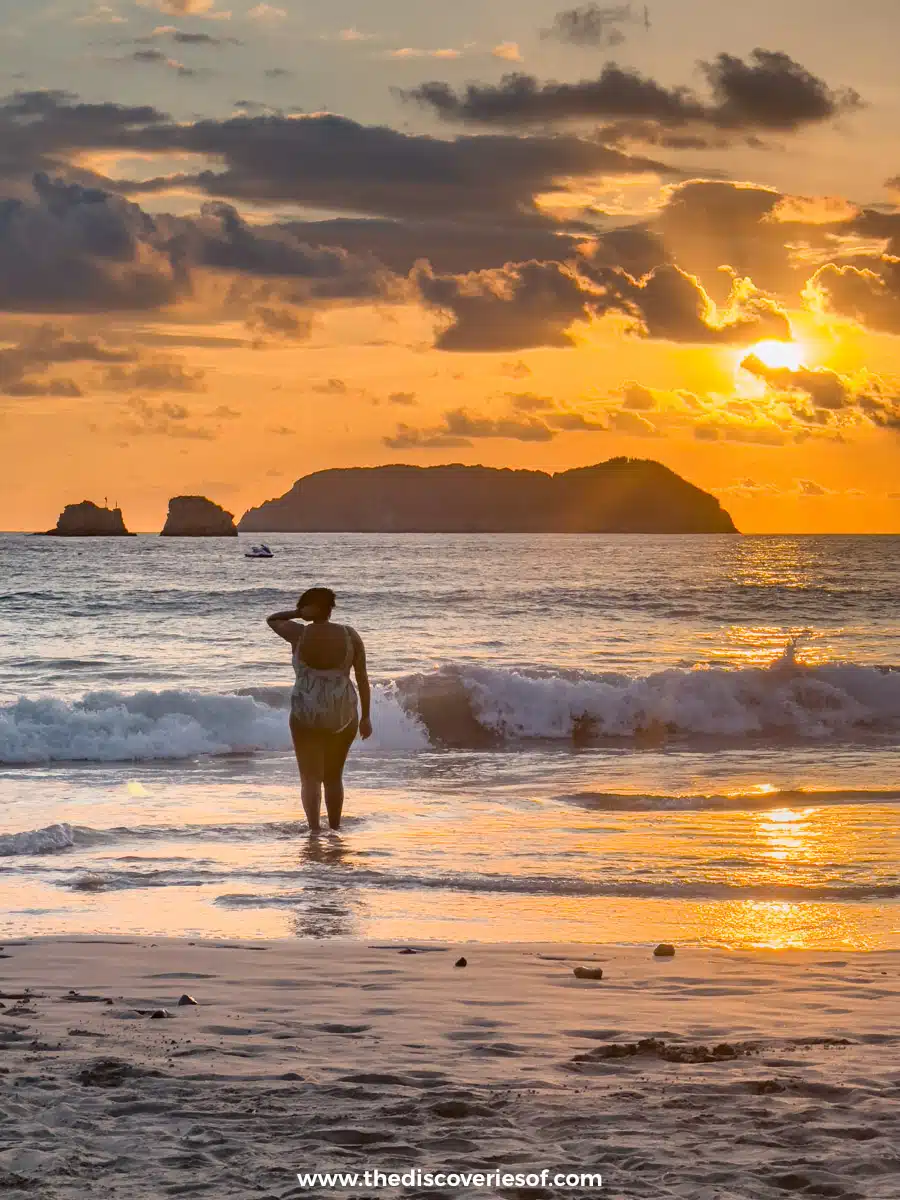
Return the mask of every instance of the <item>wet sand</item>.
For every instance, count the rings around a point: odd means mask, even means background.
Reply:
[[[0,1187],[11,1200],[66,1200],[91,1194],[133,1200],[188,1195],[218,1199],[336,1195],[341,1189],[300,1186],[298,1171],[600,1172],[606,1197],[767,1200],[794,1196],[860,1200],[894,1200],[898,1193],[900,954],[679,950],[673,959],[654,959],[652,949],[545,945],[375,945],[352,942],[46,938],[6,942],[0,962]],[[523,1189],[456,1184],[432,1191],[413,1183],[404,1195],[597,1195],[588,1187]],[[389,1195],[361,1182],[342,1191],[353,1196]],[[603,980],[576,979],[578,965],[603,969]],[[184,993],[198,1004],[177,1005]]]

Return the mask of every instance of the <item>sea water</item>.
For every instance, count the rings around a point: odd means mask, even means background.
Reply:
[[[273,560],[245,559],[245,539],[48,539],[0,536],[0,926],[3,937],[54,932],[615,942],[673,941],[711,945],[844,948],[899,947],[900,677],[897,651],[900,537],[740,537],[272,535]],[[287,725],[290,649],[267,629],[264,618],[316,583],[335,588],[341,602],[334,619],[352,624],[366,640],[373,683],[375,736],[350,754],[345,824],[339,834],[306,835]]]

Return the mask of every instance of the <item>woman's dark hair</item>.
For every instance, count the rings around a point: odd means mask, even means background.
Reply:
[[[298,610],[308,606],[314,606],[325,613],[330,615],[336,604],[336,596],[332,590],[324,587],[314,587],[306,590],[300,597],[297,606]]]

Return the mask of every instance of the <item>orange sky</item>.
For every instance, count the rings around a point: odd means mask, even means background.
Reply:
[[[617,37],[588,46],[550,35],[557,4],[499,5],[492,25],[474,3],[443,15],[385,13],[381,28],[365,6],[349,5],[347,23],[333,29],[327,6],[285,6],[266,17],[150,1],[104,8],[73,2],[64,20],[68,43],[30,17],[8,25],[0,57],[21,62],[21,88],[0,102],[0,204],[12,205],[0,230],[0,528],[49,528],[66,502],[117,500],[131,530],[159,530],[170,495],[201,492],[239,515],[315,469],[404,461],[425,465],[451,461],[558,471],[624,454],[657,459],[717,495],[743,532],[897,532],[900,527],[900,186],[889,140],[900,106],[894,69],[873,47],[826,27],[838,5],[799,3],[796,20],[809,19],[806,43],[768,0],[753,30],[706,0],[692,0],[693,26],[661,0],[650,32],[620,17]],[[627,112],[608,63],[645,89],[642,117]],[[528,74],[532,114],[502,81],[509,69]],[[889,23],[894,9],[872,0],[870,29]],[[424,80],[445,90],[415,93]]]

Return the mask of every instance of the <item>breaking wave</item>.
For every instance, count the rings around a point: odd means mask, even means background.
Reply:
[[[431,673],[408,677],[397,684],[400,701],[419,718],[436,744],[478,746],[513,739],[547,739],[589,744],[615,738],[649,745],[673,738],[850,738],[900,730],[900,671],[842,663],[807,668],[796,663],[790,650],[769,668],[666,670],[638,678],[609,674],[495,669],[477,666],[448,666]]]
[[[477,748],[530,739],[586,744],[620,741],[649,746],[689,738],[764,739],[866,738],[900,732],[900,671],[845,663],[809,667],[796,664],[790,651],[770,668],[667,670],[641,677],[583,672],[498,668],[453,664],[375,688],[373,706],[374,739],[357,748],[363,751],[418,751],[434,746]],[[92,692],[75,703],[22,697],[0,708],[0,764],[188,760],[200,756],[289,750],[290,742],[285,715],[289,695],[283,688],[258,688],[224,696],[191,691]]]
[[[113,691],[93,692],[73,704],[54,699],[33,700],[23,697],[0,708],[0,763],[8,765],[60,762],[106,762],[192,759],[201,756],[236,754],[291,749],[285,711],[251,695],[218,695],[189,691],[166,690],[127,694]],[[378,691],[374,699],[373,715],[377,735],[363,746],[368,750],[414,750],[427,746],[427,738],[413,717],[401,708],[392,691]]]

